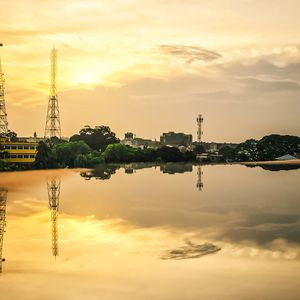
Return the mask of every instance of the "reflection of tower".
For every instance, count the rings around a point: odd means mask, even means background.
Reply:
[[[50,210],[51,218],[52,246],[52,252],[53,256],[57,257],[59,253],[58,244],[58,228],[57,224],[58,220],[59,198],[60,196],[60,179],[54,178],[50,179],[52,180],[47,181],[48,196],[49,202],[49,206]]]
[[[5,260],[2,256],[3,242],[4,235],[6,223],[6,206],[7,194],[7,190],[1,189],[0,190],[0,273],[2,273],[2,262],[6,261]]]
[[[198,165],[197,174],[198,177],[197,182],[197,187],[199,191],[202,191],[204,184],[203,186],[202,177],[203,173],[201,169],[201,165]]]
[[[203,133],[202,128],[203,118],[201,114],[199,114],[197,118],[198,131],[197,132],[197,142],[200,144],[202,141],[202,135]]]
[[[57,81],[56,83],[57,77],[57,51],[54,47],[51,52],[51,74],[50,93],[49,97],[47,115],[45,131],[45,137],[61,137],[61,131],[59,111],[57,91]]]
[[[4,92],[5,88],[5,84],[4,75],[2,71],[1,60],[1,56],[0,58],[0,135],[4,135],[7,134],[8,130],[8,126],[6,109],[5,102],[5,94]],[[1,42],[0,45],[1,46],[2,46]]]

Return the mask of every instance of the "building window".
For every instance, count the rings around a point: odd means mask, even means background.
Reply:
[[[29,155],[25,154],[24,153],[23,158],[29,158]]]
[[[19,154],[18,153],[17,158],[23,158],[23,155]]]
[[[12,158],[17,158],[17,155],[13,154],[10,154],[9,157]]]
[[[6,149],[10,149],[10,146],[9,145],[5,145],[4,148]]]
[[[23,146],[17,146],[17,149],[23,149]]]
[[[11,149],[17,149],[17,146],[11,146]]]
[[[22,148],[26,149],[29,149],[29,146],[25,146]]]
[[[34,146],[30,146],[31,151],[32,150],[36,149],[36,147]]]
[[[35,155],[31,155],[28,157],[32,158],[35,158]]]

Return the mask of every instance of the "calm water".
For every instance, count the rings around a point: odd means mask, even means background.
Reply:
[[[260,299],[300,299],[300,177],[300,169],[273,171],[236,165],[228,166],[203,166],[200,171],[197,166],[168,164],[160,167],[154,167],[138,165],[122,167],[102,167],[95,171],[71,170],[18,172],[14,173],[0,173],[0,197],[2,205],[6,201],[6,225],[3,237],[3,254],[2,273],[0,277],[0,299],[42,299],[131,300],[156,299],[160,300],[221,299]]]

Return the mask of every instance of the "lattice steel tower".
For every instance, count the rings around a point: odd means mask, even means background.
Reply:
[[[51,219],[51,223],[52,245],[52,253],[55,258],[59,255],[58,238],[58,211],[59,207],[60,189],[60,183],[61,185],[60,179],[57,178],[53,178],[47,181],[47,185],[49,204]]]
[[[45,130],[45,137],[57,137],[61,138],[61,130],[59,110],[57,90],[57,49],[53,48],[51,51],[51,61],[50,92],[48,104],[47,115]]]
[[[0,189],[0,273],[2,273],[2,262],[6,261],[5,260],[2,256],[3,244],[3,240],[5,231],[6,221],[6,208],[7,194],[7,190],[3,189]]]
[[[6,135],[8,131],[8,126],[6,109],[5,102],[5,85],[4,74],[2,71],[1,60],[1,56],[0,58],[0,135]],[[2,47],[4,45],[0,43],[0,47]]]
[[[201,114],[199,114],[197,118],[197,123],[198,127],[197,134],[197,141],[200,145],[202,141],[202,135],[203,133],[202,128],[203,118]]]

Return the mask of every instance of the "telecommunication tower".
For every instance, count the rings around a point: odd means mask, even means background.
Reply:
[[[202,181],[202,177],[203,173],[201,169],[201,165],[198,165],[197,172],[197,187],[199,191],[202,191],[204,185]]]
[[[48,103],[47,116],[46,120],[45,133],[45,137],[50,137],[48,138],[55,137],[61,137],[61,130],[59,110],[57,90],[57,49],[53,48],[51,51],[51,62],[50,85],[50,93]]]
[[[52,246],[52,253],[55,258],[59,255],[58,240],[58,211],[59,207],[60,189],[60,183],[61,185],[60,179],[56,178],[51,178],[51,179],[47,181],[47,188],[48,192],[49,206],[51,218],[51,224]]]
[[[2,273],[2,264],[5,260],[2,255],[3,246],[3,242],[5,230],[6,222],[6,208],[7,194],[7,190],[3,189],[0,189],[0,273]]]
[[[6,135],[8,132],[8,126],[6,109],[5,100],[5,85],[4,74],[2,71],[1,60],[1,56],[0,58],[0,135]],[[0,47],[4,46],[2,45],[4,44],[0,43]]]
[[[197,132],[197,141],[200,145],[202,141],[202,135],[203,133],[202,128],[203,118],[201,114],[199,114],[197,118],[198,131]]]

